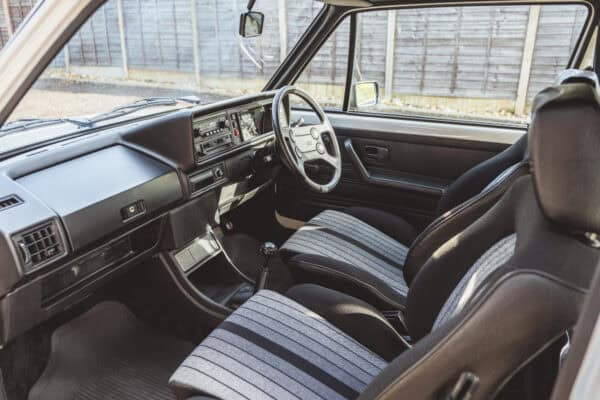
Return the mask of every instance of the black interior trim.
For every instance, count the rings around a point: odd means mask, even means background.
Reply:
[[[349,48],[346,79],[342,112],[348,112],[349,108],[349,103],[350,99],[353,76],[354,67],[355,63],[356,39],[357,29],[357,19],[356,14],[352,14],[350,18]]]
[[[552,400],[556,400],[568,398],[571,393],[583,362],[596,325],[600,310],[597,306],[600,302],[600,270],[597,270],[591,289],[583,307],[583,310],[574,330],[575,332],[569,354],[559,373],[553,393]]]
[[[368,171],[367,169],[361,161],[352,144],[352,139],[346,138],[344,145],[352,163],[366,183],[377,185],[390,187],[399,189],[415,191],[421,193],[431,194],[441,196],[444,192],[444,186],[435,186],[423,183],[414,182],[398,177],[385,176]]]

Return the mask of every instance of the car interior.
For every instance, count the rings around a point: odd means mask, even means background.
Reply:
[[[365,10],[401,8],[401,2],[370,0],[325,1],[324,8],[276,71],[263,91],[101,126],[91,132],[50,141],[0,159],[0,399],[180,399],[193,400],[266,399],[558,399],[554,386],[571,353],[570,344],[600,260],[599,168],[600,84],[594,68],[585,68],[580,61],[591,41],[598,15],[593,13],[567,68],[535,96],[527,126],[497,126],[491,124],[397,117],[329,110],[295,80],[336,28]],[[251,36],[261,34],[264,15],[252,11],[252,1],[241,20],[240,32]],[[352,91],[349,85],[344,94],[347,111]],[[597,2],[585,3],[596,12]],[[295,98],[308,106],[297,108]]]

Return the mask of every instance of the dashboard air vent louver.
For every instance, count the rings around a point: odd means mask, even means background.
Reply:
[[[0,198],[0,211],[22,204],[23,201],[18,197],[15,195],[11,195]]]
[[[14,240],[20,251],[25,273],[30,272],[40,267],[50,261],[64,254],[64,248],[60,234],[54,222],[49,222],[33,229],[17,235]]]

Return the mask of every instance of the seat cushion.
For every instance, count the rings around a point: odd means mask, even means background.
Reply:
[[[387,364],[384,360],[317,314],[284,296],[271,291],[263,290],[251,298],[233,313],[202,342],[174,373],[169,383],[180,391],[213,396],[222,399],[349,399],[356,398]]]
[[[409,247],[419,233],[417,229],[402,218],[388,212],[372,208],[364,207],[347,207],[343,212],[358,219],[392,238],[398,242],[403,244]]]
[[[408,347],[405,340],[384,315],[370,304],[350,295],[315,284],[301,284],[293,287],[286,292],[286,297],[318,314],[385,360],[390,361],[396,357]],[[366,325],[370,329],[365,329]]]
[[[354,216],[343,212],[326,210],[315,217],[291,236],[281,249],[283,255],[295,272],[299,269],[302,275],[299,280],[323,284],[329,286],[339,280],[340,285],[332,285],[333,288],[343,290],[342,286],[348,285],[361,287],[368,292],[381,299],[382,303],[389,304],[388,308],[402,308],[408,289],[402,273],[402,267],[409,247]],[[352,291],[351,294],[361,297],[360,293]],[[296,255],[310,256],[298,259]]]

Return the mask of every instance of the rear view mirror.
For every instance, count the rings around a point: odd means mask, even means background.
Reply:
[[[249,11],[241,14],[240,21],[239,33],[241,37],[247,38],[259,36],[262,34],[263,30],[264,18],[264,14],[260,12]]]
[[[355,83],[352,87],[350,103],[352,108],[361,108],[373,106],[379,104],[379,86],[378,82],[374,81],[363,81]]]

